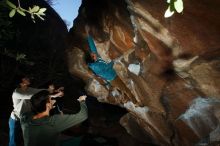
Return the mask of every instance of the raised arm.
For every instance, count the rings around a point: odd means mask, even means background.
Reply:
[[[96,47],[93,39],[92,36],[88,35],[87,40],[89,45],[90,51],[91,52],[96,53],[98,56],[97,48]]]
[[[60,132],[65,130],[69,128],[82,122],[88,118],[88,114],[87,107],[85,103],[85,101],[81,101],[80,104],[80,108],[81,108],[79,112],[76,114],[72,114],[66,115],[68,114],[60,115],[54,115],[53,117],[54,123],[54,127],[57,132]]]
[[[55,98],[59,97],[63,97],[64,96],[64,92],[62,91],[60,91],[54,94],[50,95],[50,97]]]
[[[12,95],[12,97],[14,100],[19,99],[30,99],[33,95],[42,90],[46,90],[44,89],[38,89],[29,87],[28,91],[23,91],[20,89],[19,88],[15,89],[15,90]]]

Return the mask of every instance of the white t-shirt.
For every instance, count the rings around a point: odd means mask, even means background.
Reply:
[[[38,92],[42,90],[46,90],[44,89],[38,89],[29,87],[24,91],[20,89],[22,88],[16,88],[13,93],[12,95],[13,105],[14,108],[11,114],[11,118],[17,120],[21,119],[20,118],[20,115],[26,112],[31,111],[31,106],[30,99],[32,96],[33,95]]]

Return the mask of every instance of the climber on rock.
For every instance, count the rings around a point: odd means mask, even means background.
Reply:
[[[118,89],[128,96],[128,97],[135,105],[137,102],[130,90],[117,75],[113,67],[114,63],[113,61],[109,62],[107,62],[101,58],[97,51],[94,41],[91,35],[89,35],[89,29],[87,25],[86,27],[87,39],[89,47],[90,54],[91,60],[88,64],[88,66],[92,71],[95,75],[101,78],[105,84],[105,85],[109,85]]]

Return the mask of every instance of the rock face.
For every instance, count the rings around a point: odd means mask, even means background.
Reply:
[[[138,140],[148,143],[164,146],[171,145],[179,146],[206,145],[218,145],[220,141],[220,68],[220,45],[219,41],[220,37],[220,9],[217,8],[220,4],[219,0],[207,1],[209,0],[198,1],[184,0],[184,10],[182,14],[175,14],[170,18],[164,18],[163,15],[167,7],[166,1],[142,0],[83,0],[77,19],[74,22],[74,27],[70,30],[68,38],[69,46],[66,52],[68,61],[69,72],[83,79],[87,85],[86,89],[92,95],[96,97],[99,101],[114,104],[123,107],[129,111],[121,120],[121,125],[124,126],[128,133]],[[99,53],[103,60],[108,61],[114,61],[114,67],[118,76],[132,93],[133,97],[129,98],[123,93],[122,88],[108,88],[90,71],[86,63],[85,59],[89,52],[86,39],[85,26],[90,26],[90,33],[93,37]]]

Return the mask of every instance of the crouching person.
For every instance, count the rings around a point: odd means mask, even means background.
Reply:
[[[59,134],[63,131],[86,120],[88,116],[87,112],[87,108],[85,102],[86,96],[80,96],[78,100],[79,100],[81,109],[80,110],[77,114],[60,115],[58,114],[50,116],[50,111],[53,107],[53,105],[56,101],[55,100],[51,100],[51,98],[48,91],[44,90],[37,93],[31,97],[32,111],[31,113],[27,113],[23,115],[22,116],[21,121],[22,131],[23,129],[24,145],[27,146],[57,146],[59,143]]]

